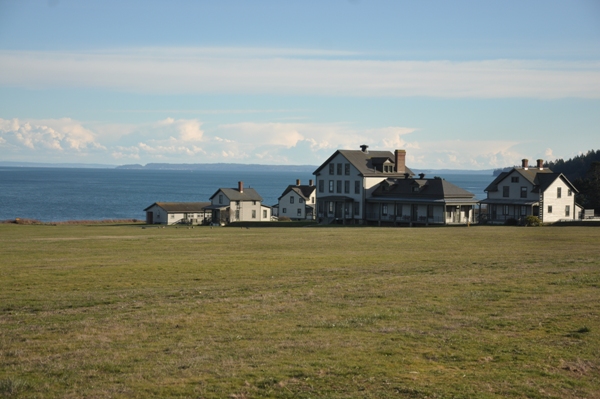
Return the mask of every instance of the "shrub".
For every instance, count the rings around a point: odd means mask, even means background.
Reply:
[[[281,216],[277,219],[281,222],[289,222],[292,220],[288,217],[284,216]]]
[[[541,220],[536,216],[530,215],[525,218],[525,222],[526,226],[541,226],[542,224]]]
[[[510,218],[506,220],[504,224],[508,226],[517,226],[519,223],[520,222],[516,219],[514,218]]]

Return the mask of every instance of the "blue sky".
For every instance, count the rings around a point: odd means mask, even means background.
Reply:
[[[314,1],[136,1],[0,0],[0,161],[101,163],[118,164],[159,162],[200,163],[320,164],[337,148],[353,149],[364,143],[377,150],[406,148],[408,166],[415,168],[484,169],[519,164],[521,159],[565,159],[600,146],[600,2],[595,0],[543,1],[386,1],[346,0]]]

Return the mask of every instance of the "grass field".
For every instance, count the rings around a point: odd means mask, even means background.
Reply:
[[[63,398],[263,398],[600,398],[600,227],[542,227],[538,228],[478,226],[449,228],[144,228],[139,225],[93,225],[32,226],[0,224],[0,397]]]

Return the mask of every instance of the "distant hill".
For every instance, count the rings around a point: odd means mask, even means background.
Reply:
[[[219,171],[279,171],[298,172],[311,173],[319,166],[309,165],[272,165],[250,164],[219,163],[205,164],[182,164],[160,163],[149,163],[145,165],[136,164],[128,165],[122,165],[115,168],[118,169],[171,170]]]
[[[71,163],[49,163],[27,162],[15,162],[1,161],[0,166],[9,167],[27,167],[50,168],[83,168],[106,169],[112,169],[116,167],[116,165],[102,164]]]

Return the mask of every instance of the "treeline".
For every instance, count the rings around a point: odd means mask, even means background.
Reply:
[[[566,161],[562,159],[549,162],[545,165],[554,172],[563,174],[572,182],[579,192],[576,197],[577,202],[585,208],[600,211],[600,150],[591,150],[584,154],[578,155]]]

